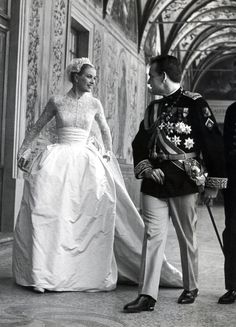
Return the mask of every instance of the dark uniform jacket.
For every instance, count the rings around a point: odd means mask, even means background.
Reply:
[[[226,112],[224,124],[224,144],[225,150],[226,166],[227,174],[230,179],[234,179],[235,182],[236,180],[236,102],[235,102],[229,106]]]
[[[142,192],[155,197],[163,198],[172,197],[199,192],[199,187],[196,182],[187,172],[188,168],[185,164],[194,160],[205,165],[208,175],[204,184],[208,187],[225,188],[226,184],[224,159],[223,140],[215,119],[207,103],[200,94],[183,91],[182,87],[173,94],[160,100],[155,100],[150,103],[146,110],[144,120],[140,123],[140,128],[132,144],[133,150],[134,166],[135,176],[143,179],[141,189]],[[143,178],[143,174],[146,169],[159,168],[165,173],[165,179],[163,186],[151,179]]]

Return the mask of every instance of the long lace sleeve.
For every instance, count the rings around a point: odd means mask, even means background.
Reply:
[[[103,108],[101,102],[98,100],[96,100],[97,104],[97,112],[95,116],[95,120],[96,120],[100,128],[103,141],[104,145],[106,151],[112,151],[112,140],[110,130],[106,120]]]
[[[18,157],[19,157],[27,150],[31,148],[32,143],[36,137],[40,132],[45,125],[52,119],[56,112],[55,107],[54,98],[50,98],[47,104],[46,105],[44,110],[37,121],[31,129],[26,135],[24,140],[20,148],[18,153]]]

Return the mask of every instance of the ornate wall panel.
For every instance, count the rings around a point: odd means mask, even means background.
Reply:
[[[146,86],[145,73],[145,67],[144,63],[141,64],[138,58],[134,56],[109,34],[106,32],[104,42],[104,58],[103,62],[104,72],[105,90],[104,94],[105,98],[105,109],[108,122],[111,129],[114,152],[121,162],[132,163],[132,156],[131,143],[137,131],[137,125],[139,125],[139,111],[142,110],[145,105],[145,91]],[[141,80],[141,73],[145,75]],[[141,99],[140,93],[144,97]]]
[[[102,32],[98,29],[96,29],[95,32],[94,36],[93,55],[93,63],[96,69],[97,76],[96,83],[93,89],[93,94],[99,98],[101,98],[101,85],[99,85],[103,82],[101,81],[102,71],[102,59],[103,47]]]
[[[93,53],[93,59],[92,61],[96,69],[96,82],[93,88],[93,95],[99,99],[101,100],[103,107],[104,105],[104,95],[103,88],[104,90],[103,83],[103,66],[102,62],[103,52],[103,30],[98,26],[96,26],[95,33],[94,32]],[[102,138],[100,130],[96,122],[94,122],[92,127],[92,131],[91,134],[95,136],[102,145]],[[107,117],[107,113],[105,110],[105,114]]]
[[[63,84],[64,84],[65,61],[66,49],[66,43],[67,21],[67,0],[55,0],[51,9],[52,14],[51,17],[51,29],[49,53],[49,57],[47,58],[49,63],[49,75],[47,76],[48,80],[49,88],[47,96],[47,99],[43,99],[45,103],[49,97],[55,94],[62,93],[64,92]],[[53,119],[46,127],[43,132],[43,136],[50,140],[52,142],[56,142],[57,138],[55,127],[55,120]]]
[[[50,78],[50,95],[57,93],[61,89],[61,85],[63,82],[65,66],[66,39],[67,9],[67,0],[55,0],[53,9],[52,18],[52,24],[53,28],[52,33],[52,44],[50,60],[51,59],[50,65],[51,67]]]
[[[29,40],[28,63],[27,99],[26,120],[26,129],[29,130],[35,122],[43,109],[43,106],[51,95],[60,92],[63,84],[65,64],[66,42],[67,6],[67,0],[55,0],[49,3],[45,0],[32,0],[30,9],[29,28]],[[54,122],[45,129],[44,134],[47,136],[51,135],[54,128]]]
[[[117,87],[117,74],[116,67],[118,48],[118,44],[114,40],[110,34],[106,33],[104,40],[104,56],[105,60],[104,60],[102,65],[104,72],[104,86],[103,84],[104,92],[104,101],[105,111],[108,123],[111,130],[112,138],[114,143],[116,136],[116,123],[115,119],[117,95],[116,91]]]
[[[44,0],[32,0],[31,7],[31,11],[29,21],[29,40],[28,63],[28,71],[27,94],[27,98],[26,121],[26,129],[29,130],[35,122],[35,115],[36,117],[35,108],[39,100],[39,83],[40,61],[40,50],[42,46],[42,30],[43,10]]]

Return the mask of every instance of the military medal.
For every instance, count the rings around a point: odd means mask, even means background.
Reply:
[[[189,110],[189,108],[185,107],[183,109],[183,116],[184,118],[188,116]]]
[[[210,109],[208,107],[204,107],[203,109],[203,113],[204,117],[210,117],[211,115]]]
[[[210,130],[213,128],[214,124],[214,122],[209,118],[208,118],[205,124],[206,127]]]

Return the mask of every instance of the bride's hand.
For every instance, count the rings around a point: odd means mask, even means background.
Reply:
[[[30,154],[31,154],[31,150],[29,149],[27,150],[21,154],[18,155],[17,160],[17,166],[23,171],[27,171],[27,169],[26,169],[29,162]]]

